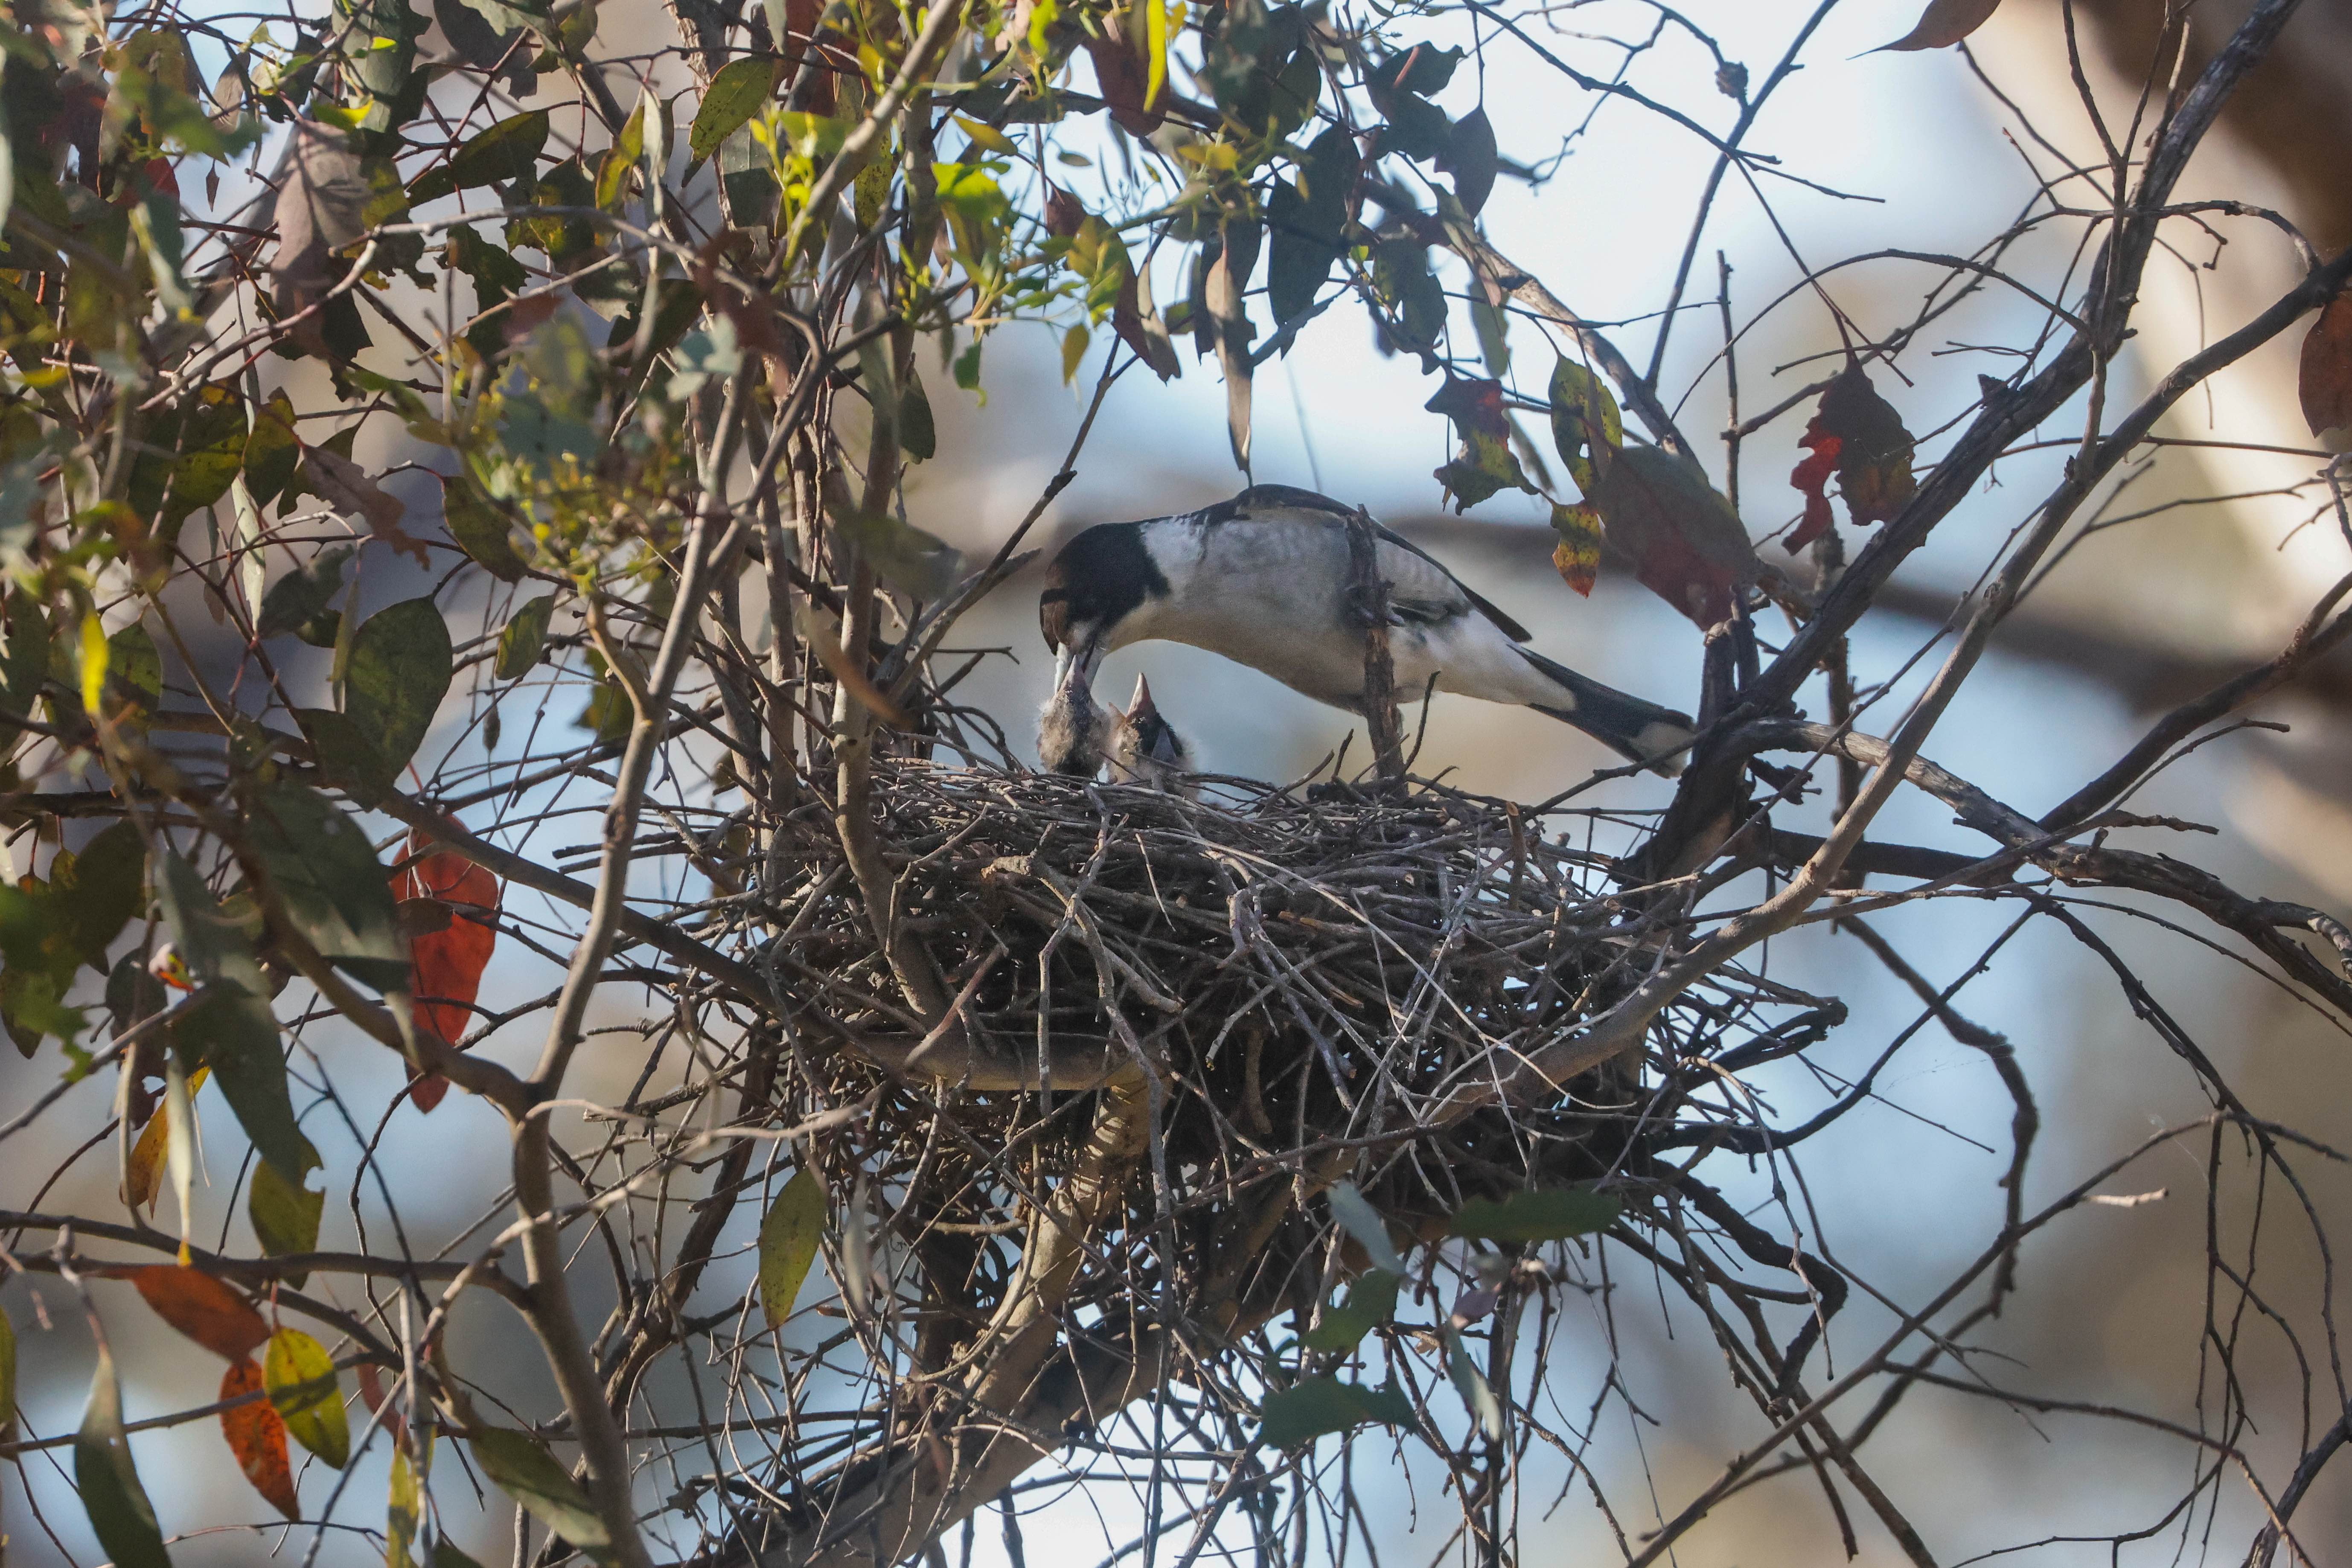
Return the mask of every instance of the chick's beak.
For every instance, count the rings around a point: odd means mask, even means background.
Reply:
[[[1082,644],[1066,643],[1057,652],[1055,689],[1057,697],[1067,695],[1075,689],[1090,691],[1093,676],[1104,656],[1098,642],[1090,638]]]

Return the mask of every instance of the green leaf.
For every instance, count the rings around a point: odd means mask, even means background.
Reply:
[[[733,322],[723,315],[713,319],[708,327],[688,333],[678,342],[673,356],[676,367],[669,381],[668,396],[681,401],[696,395],[709,382],[729,380],[740,373],[744,361]]]
[[[928,460],[937,454],[937,436],[932,410],[919,379],[910,371],[900,397],[898,412],[901,447],[908,457],[919,460]]]
[[[532,599],[518,609],[499,637],[495,669],[498,679],[511,680],[523,677],[540,661],[555,596],[551,594]]]
[[[299,1128],[291,1106],[277,1026],[267,998],[224,988],[173,1019],[173,1038],[184,1061],[207,1068],[257,1151],[291,1181],[299,1182],[311,1148]]]
[[[1549,383],[1550,416],[1555,445],[1570,475],[1588,500],[1592,497],[1600,473],[1606,468],[1623,444],[1622,415],[1613,395],[1603,382],[1583,364],[1563,356],[1557,361]]]
[[[1334,1218],[1364,1247],[1374,1268],[1402,1278],[1409,1270],[1391,1238],[1385,1223],[1351,1181],[1342,1181],[1335,1184],[1328,1195]]]
[[[410,1550],[415,1540],[424,1513],[424,1491],[404,1447],[394,1447],[388,1485],[386,1513],[386,1568],[415,1568]]]
[[[406,0],[338,0],[334,9],[339,18],[349,18],[351,31],[342,36],[344,68],[375,102],[371,107],[362,126],[368,131],[384,131],[394,128],[393,102],[409,87],[415,52],[415,39],[425,31],[425,19],[409,11]]]
[[[389,881],[363,829],[318,793],[284,779],[249,793],[247,818],[251,847],[267,869],[294,926],[325,958],[378,991],[405,990],[409,978],[409,960]]]
[[[1469,1355],[1465,1340],[1458,1331],[1447,1326],[1444,1330],[1449,1376],[1488,1441],[1499,1441],[1502,1436],[1502,1409],[1486,1377]]]
[[[1427,97],[1442,90],[1450,81],[1465,51],[1456,46],[1436,50],[1422,43],[1381,61],[1368,74],[1368,85],[1378,97],[1401,91]]]
[[[96,1370],[85,1417],[75,1441],[75,1480],[97,1540],[118,1568],[169,1568],[170,1561],[152,1507],[137,1475],[125,1432],[116,1369],[104,1341],[98,1344]]]
[[[167,851],[156,867],[155,893],[179,957],[199,984],[230,987],[254,996],[267,996],[270,992],[243,928],[222,910],[192,866],[182,857]]]
[[[504,511],[479,495],[464,479],[442,478],[445,523],[451,536],[467,555],[501,582],[513,583],[522,579],[529,568],[511,544],[511,525]]]
[[[265,1255],[275,1258],[316,1251],[325,1196],[324,1192],[312,1191],[299,1182],[288,1180],[274,1164],[265,1161],[255,1166],[248,1186],[247,1210],[249,1221]],[[308,1273],[294,1272],[284,1277],[292,1287],[301,1289]],[[310,1167],[316,1168],[319,1163],[313,1151]]]
[[[599,683],[587,707],[574,721],[576,725],[592,731],[602,744],[618,745],[627,737],[635,718],[635,711],[625,689],[618,680],[608,677]]]
[[[49,631],[41,606],[30,595],[11,593],[6,603],[5,655],[0,655],[0,673],[5,673],[5,691],[0,691],[0,708],[19,718],[28,717],[48,672]]]
[[[572,1545],[593,1551],[610,1545],[610,1538],[603,1521],[578,1484],[534,1439],[520,1431],[486,1426],[471,1436],[472,1454],[484,1473],[527,1511]]]
[[[264,1353],[264,1387],[291,1436],[331,1468],[342,1469],[350,1458],[348,1421],[334,1364],[318,1340],[298,1330],[281,1329],[271,1335]]]
[[[1276,1447],[1297,1447],[1324,1435],[1344,1431],[1370,1420],[1410,1427],[1415,1417],[1410,1398],[1391,1383],[1376,1388],[1317,1375],[1266,1397],[1262,1407],[1261,1441]]]
[[[597,207],[606,211],[617,211],[627,191],[627,177],[643,155],[646,104],[643,97],[605,153],[596,177],[594,197]]]
[[[137,514],[151,519],[155,534],[168,542],[188,513],[225,497],[244,459],[247,436],[244,402],[232,386],[216,384],[199,387],[172,411],[153,420],[146,429],[141,452],[132,466],[125,499]]]
[[[502,34],[526,28],[542,35],[551,34],[555,28],[547,6],[533,0],[520,4],[513,0],[462,0],[464,4]]]
[[[541,110],[527,111],[493,123],[462,145],[446,164],[426,171],[408,186],[408,201],[417,204],[462,190],[520,181],[533,182],[539,159],[550,132],[550,114]]]
[[[1501,1200],[1474,1199],[1465,1204],[1451,1224],[1449,1234],[1459,1237],[1509,1242],[1539,1242],[1599,1232],[1614,1223],[1623,1210],[1620,1200],[1582,1187],[1519,1191]]]
[[[1307,310],[1344,253],[1348,200],[1360,174],[1360,158],[1353,137],[1337,125],[1322,133],[1310,146],[1296,187],[1277,179],[1267,205],[1269,301],[1277,323],[1286,322]]]
[[[1320,1351],[1343,1351],[1354,1348],[1370,1331],[1389,1321],[1393,1316],[1400,1281],[1398,1276],[1376,1268],[1360,1277],[1350,1288],[1345,1305],[1326,1306],[1320,1321],[1300,1337],[1307,1349]]]
[[[300,447],[295,433],[296,416],[289,398],[282,390],[272,393],[267,403],[255,411],[243,455],[243,468],[247,491],[257,507],[267,505],[278,498],[299,464]]]
[[[1073,382],[1091,341],[1091,335],[1085,324],[1079,323],[1072,326],[1064,336],[1061,350],[1062,380],[1066,386]]]
[[[890,515],[856,513],[834,518],[836,534],[857,544],[867,560],[887,581],[922,600],[937,600],[961,577],[963,558],[961,552],[928,532]]]
[[[725,139],[747,122],[771,97],[776,85],[779,68],[777,61],[746,57],[724,66],[712,79],[689,130],[688,143],[691,155],[698,160],[709,159]]]
[[[310,742],[321,779],[362,805],[369,805],[397,786],[397,770],[384,759],[374,741],[352,718],[332,710],[298,709],[293,714]]]
[[[108,684],[142,707],[152,710],[160,702],[162,692],[162,660],[152,638],[141,623],[134,622],[108,637]]]
[[[790,1315],[817,1251],[826,1215],[825,1194],[815,1173],[803,1167],[785,1184],[763,1217],[759,1233],[757,1289],[763,1314],[771,1331],[781,1325]]]
[[[108,970],[107,950],[131,919],[143,910],[145,899],[146,843],[134,824],[121,820],[106,828],[73,857],[68,873],[53,868],[51,895],[62,918],[63,934],[84,963],[103,973]]]
[[[483,1568],[478,1562],[447,1541],[446,1536],[436,1537],[431,1557],[431,1568]]]
[[[372,616],[353,632],[346,670],[343,711],[373,738],[385,763],[395,772],[409,763],[428,731],[454,675],[453,650],[446,624],[428,596],[391,605]]]
[[[344,567],[353,553],[353,546],[335,543],[321,550],[308,562],[279,577],[264,594],[256,626],[257,636],[264,639],[296,632],[327,608],[329,601],[342,588]]]
[[[1446,324],[1446,302],[1442,288],[1430,268],[1427,247],[1413,238],[1386,240],[1371,249],[1374,287],[1381,299],[1397,309],[1404,347],[1429,357]]]

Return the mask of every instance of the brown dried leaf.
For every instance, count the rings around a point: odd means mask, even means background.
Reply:
[[[2303,342],[2299,366],[2298,391],[2303,412],[2313,435],[2332,453],[2352,448],[2352,290],[2337,295],[2323,310]]]
[[[1960,42],[1990,18],[1998,7],[2000,0],[1931,0],[1916,26],[1902,38],[1870,52],[1913,51],[1945,47]]]
[[[365,230],[364,215],[372,192],[360,158],[341,132],[314,121],[296,121],[294,154],[276,199],[273,216],[279,241],[271,267],[274,305],[281,321],[316,304],[330,288],[332,253],[357,240]],[[313,316],[292,328],[295,342],[307,353],[323,356],[328,351],[319,319]]]
[[[356,463],[321,446],[308,448],[304,460],[308,483],[331,507],[364,517],[373,534],[400,551],[413,555],[420,566],[430,568],[431,559],[425,544],[404,531],[400,526],[405,510],[403,503],[375,484]]]

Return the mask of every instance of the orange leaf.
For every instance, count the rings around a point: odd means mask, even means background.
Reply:
[[[2298,389],[2302,409],[2314,436],[2330,451],[2342,450],[2352,439],[2352,290],[2331,299],[2304,340],[2299,366]]]
[[[466,1035],[480,981],[496,945],[496,928],[453,910],[441,929],[415,932],[410,942],[416,1022],[453,1046]],[[430,838],[413,832],[407,847],[412,859],[391,879],[396,899],[431,899],[446,904],[497,909],[501,889],[496,875],[452,852],[437,849]],[[422,1110],[430,1111],[446,1092],[446,1083],[437,1075],[422,1075],[411,1088],[411,1097]]]
[[[1553,557],[1555,566],[1568,585],[1580,595],[1589,597],[1597,581],[1604,530],[1598,510],[1589,505],[1553,505],[1551,522],[1559,538]]]
[[[249,1481],[288,1521],[299,1518],[299,1507],[290,1467],[287,1436],[282,1418],[267,1398],[255,1397],[251,1402],[221,1412],[221,1419],[226,1441]],[[263,1373],[249,1357],[233,1363],[223,1377],[219,1395],[224,1401],[249,1394],[257,1396],[263,1392]]]
[[[155,1313],[184,1335],[232,1362],[244,1359],[270,1338],[270,1328],[242,1294],[226,1283],[189,1267],[157,1265],[125,1268],[119,1277],[129,1279]]]

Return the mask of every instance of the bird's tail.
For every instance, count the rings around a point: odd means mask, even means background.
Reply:
[[[1685,752],[1696,736],[1692,718],[1606,686],[1522,646],[1517,651],[1538,671],[1570,693],[1570,700],[1556,705],[1534,703],[1538,710],[1577,728],[1633,760],[1651,764],[1652,770],[1670,777],[1681,773]]]

